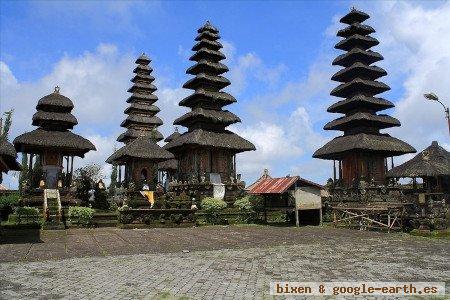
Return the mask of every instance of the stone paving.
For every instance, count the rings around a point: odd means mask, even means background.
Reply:
[[[269,294],[269,283],[274,280],[287,281],[445,281],[448,289],[450,282],[450,241],[414,237],[403,234],[390,234],[318,227],[282,228],[263,226],[223,226],[180,229],[122,230],[118,229],[77,230],[59,233],[43,237],[45,243],[29,245],[0,245],[0,257],[6,258],[0,265],[0,299],[167,299],[201,299],[273,299]],[[137,253],[141,254],[120,255],[125,253]],[[53,255],[47,252],[59,253]]]

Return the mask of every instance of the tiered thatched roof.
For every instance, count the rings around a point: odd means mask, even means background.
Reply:
[[[340,82],[340,85],[331,91],[332,96],[346,98],[328,107],[328,111],[334,113],[341,113],[345,115],[328,123],[324,126],[324,130],[338,130],[343,131],[344,135],[334,139],[315,152],[313,157],[325,159],[341,159],[347,152],[358,151],[366,151],[382,153],[385,157],[415,152],[416,150],[408,144],[385,134],[380,134],[380,129],[400,126],[400,122],[396,119],[385,114],[377,114],[377,112],[394,107],[393,102],[374,96],[389,90],[389,86],[376,80],[381,77],[387,75],[386,70],[370,64],[384,59],[380,54],[368,49],[379,44],[378,40],[368,35],[376,31],[371,27],[362,23],[370,17],[365,13],[352,8],[350,13],[343,17],[340,22],[349,25],[336,34],[343,39],[334,47],[347,52],[339,56],[333,61],[333,65],[345,67],[332,76],[332,80]]]
[[[95,146],[88,140],[70,131],[78,122],[71,112],[74,106],[71,100],[59,93],[59,87],[56,87],[54,92],[40,99],[36,107],[37,111],[33,116],[33,120],[32,125],[40,127],[30,132],[27,132],[15,138],[13,143],[17,151],[28,153],[39,153],[47,149],[57,151],[64,155],[74,155],[82,157],[88,152],[92,150],[96,150]]]
[[[174,153],[180,151],[189,145],[211,147],[225,148],[236,153],[255,149],[254,145],[248,141],[225,129],[229,125],[240,122],[240,118],[228,110],[224,110],[223,107],[237,101],[232,95],[220,90],[230,85],[229,80],[221,75],[229,70],[225,65],[219,62],[226,58],[220,50],[223,46],[219,41],[219,31],[209,21],[198,30],[198,35],[195,39],[197,42],[192,49],[195,52],[189,60],[197,62],[192,67],[188,68],[186,73],[196,76],[188,81],[182,87],[194,90],[193,94],[180,101],[180,106],[188,107],[192,110],[175,120],[174,124],[187,127],[188,131],[176,139],[171,140],[165,147]]]
[[[446,151],[443,147],[439,146],[437,142],[433,141],[431,145],[410,160],[388,171],[387,176],[396,178],[407,177],[427,177],[450,176],[450,152]]]
[[[133,72],[135,75],[131,80],[133,83],[132,87],[127,91],[131,93],[131,96],[126,100],[131,105],[125,109],[124,113],[128,115],[126,119],[120,124],[128,130],[118,137],[117,141],[121,142],[128,143],[137,138],[143,136],[151,135],[155,141],[159,141],[163,139],[162,135],[156,128],[163,124],[162,120],[155,115],[161,110],[153,104],[158,100],[157,96],[153,94],[157,89],[153,82],[156,79],[150,74],[153,70],[149,65],[151,61],[144,53],[135,62],[137,65]]]
[[[117,164],[125,163],[133,159],[152,160],[150,161],[159,162],[171,159],[174,157],[171,153],[163,149],[153,141],[151,139],[148,135],[135,139],[118,150],[105,161],[108,163],[119,163]]]

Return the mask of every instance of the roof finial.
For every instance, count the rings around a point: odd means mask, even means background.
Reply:
[[[55,86],[54,93],[55,93],[59,94],[60,90],[60,88],[57,84],[57,86]]]
[[[352,6],[351,11],[356,11],[356,10],[355,6]]]
[[[178,127],[176,125],[175,129],[175,132],[178,132]]]

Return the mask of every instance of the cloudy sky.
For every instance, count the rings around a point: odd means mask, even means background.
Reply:
[[[122,120],[135,58],[144,51],[151,57],[158,89],[160,116],[165,122],[160,131],[166,136],[173,131],[172,121],[185,111],[177,103],[191,92],[180,87],[190,77],[184,73],[191,64],[189,60],[197,28],[209,19],[220,31],[230,71],[225,75],[233,82],[228,89],[239,101],[227,108],[240,116],[243,121],[231,129],[255,143],[257,151],[238,155],[238,169],[248,184],[259,176],[264,168],[268,168],[272,176],[299,175],[323,184],[332,174],[331,163],[311,158],[313,151],[340,132],[323,132],[323,124],[338,116],[326,112],[326,108],[337,99],[328,94],[337,84],[329,79],[340,68],[331,66],[331,62],[341,52],[332,48],[338,41],[336,31],[344,26],[337,21],[353,6],[372,15],[367,23],[376,29],[374,36],[380,40],[380,45],[374,48],[386,58],[378,64],[389,72],[382,80],[392,88],[382,96],[396,103],[396,108],[385,111],[401,120],[402,126],[388,131],[392,135],[404,140],[420,151],[436,139],[449,150],[450,141],[442,106],[424,101],[422,94],[431,91],[441,96],[448,106],[450,98],[450,2],[438,1],[376,1],[215,2],[196,2],[74,1],[69,2],[49,1],[0,1],[0,111],[15,109],[10,139],[32,128],[31,121],[37,101],[59,85],[62,93],[72,99],[75,105],[74,113],[80,122],[74,131],[90,139],[99,151],[89,153],[84,160],[77,159],[78,166],[94,162],[102,165],[105,177],[109,177],[110,167],[103,162],[112,153],[117,137],[123,130],[119,125]],[[16,187],[17,178],[8,174],[4,181],[5,186]],[[397,163],[404,161],[408,156],[396,158]]]

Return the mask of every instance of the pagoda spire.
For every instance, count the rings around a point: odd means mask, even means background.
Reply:
[[[344,179],[347,184],[353,180],[362,177],[374,178],[378,181],[382,181],[386,172],[383,161],[386,157],[415,152],[414,148],[404,142],[379,132],[382,129],[400,126],[400,122],[395,118],[385,114],[376,113],[395,106],[393,103],[377,95],[387,91],[391,88],[378,79],[388,74],[384,69],[372,64],[384,59],[382,55],[369,49],[379,44],[378,40],[370,35],[376,31],[370,26],[362,23],[371,17],[367,14],[352,7],[348,14],[341,18],[339,22],[348,25],[337,32],[337,36],[343,38],[334,47],[345,52],[337,57],[332,64],[344,67],[330,78],[340,84],[329,93],[333,96],[344,98],[330,106],[327,111],[333,113],[340,113],[345,115],[328,123],[324,126],[324,130],[336,130],[343,131],[344,135],[334,139],[315,152],[313,157],[343,161]]]
[[[198,29],[198,36],[194,39],[198,42],[191,49],[196,52],[189,58],[196,63],[185,72],[188,74],[194,75],[194,77],[186,82],[182,87],[193,90],[195,92],[181,101],[179,105],[191,108],[190,112],[175,120],[174,124],[184,126],[189,128],[214,129],[224,130],[226,126],[240,121],[239,117],[225,109],[224,111],[223,107],[232,103],[236,102],[235,98],[229,94],[220,90],[230,85],[230,81],[221,75],[229,70],[221,61],[226,58],[220,49],[224,46],[219,42],[219,31],[208,20],[203,26]]]
[[[337,36],[344,38],[336,44],[335,48],[348,52],[339,58],[333,63],[345,67],[333,75],[331,79],[340,83],[338,86],[331,91],[331,96],[341,97],[346,99],[333,104],[328,110],[330,112],[342,113],[346,115],[330,122],[324,126],[324,130],[339,130],[344,131],[344,135],[364,132],[378,134],[380,129],[392,127],[396,126],[400,126],[400,122],[396,119],[387,115],[375,113],[394,106],[392,102],[375,96],[386,91],[390,90],[390,87],[377,79],[388,74],[383,68],[371,64],[384,58],[379,54],[368,49],[379,44],[378,40],[369,35],[376,31],[370,26],[361,23],[368,19],[369,15],[352,7],[348,14],[341,18],[340,22],[349,25],[338,31]],[[344,61],[341,57],[345,57]]]
[[[151,74],[153,70],[149,65],[151,61],[149,57],[143,52],[135,61],[136,65],[137,65],[133,71],[134,76],[131,80],[133,83],[132,87],[127,90],[132,95],[126,100],[130,105],[125,109],[124,113],[128,115],[126,119],[120,125],[128,130],[118,137],[117,141],[126,143],[126,144],[141,136],[150,136],[155,141],[159,141],[163,139],[162,135],[156,128],[163,124],[162,120],[155,115],[161,110],[153,104],[158,100],[157,96],[153,94],[157,89],[153,82],[155,79]]]
[[[222,75],[228,71],[228,67],[221,62],[226,56],[220,51],[223,47],[219,40],[220,36],[217,28],[208,21],[197,30],[196,42],[192,49],[195,53],[189,58],[195,64],[188,68],[186,73],[194,76],[182,86],[195,92],[181,100],[179,105],[190,108],[190,111],[175,120],[173,124],[187,127],[187,131],[173,139],[169,139],[168,143],[163,147],[174,153],[176,158],[184,158],[180,161],[178,178],[184,180],[194,177],[200,178],[200,174],[219,173],[224,180],[236,175],[234,154],[255,149],[254,145],[236,134],[225,128],[230,125],[241,121],[238,116],[223,107],[236,102],[235,97],[221,90],[230,85],[230,81]],[[187,164],[186,161],[194,161],[194,165]]]

